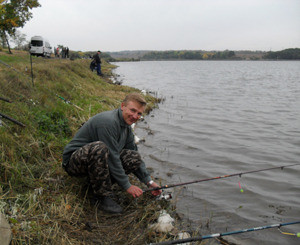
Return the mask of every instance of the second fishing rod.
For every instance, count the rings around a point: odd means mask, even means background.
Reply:
[[[227,178],[236,176],[240,176],[241,177],[243,175],[255,173],[260,172],[273,170],[278,169],[284,170],[282,169],[295,166],[300,165],[300,164],[289,164],[291,165],[286,165],[275,167],[260,169],[242,172],[225,175],[214,177],[203,179],[190,181],[188,182],[173,184],[165,185],[160,187],[152,188],[147,189],[143,190],[144,192],[171,188],[179,186],[189,185],[191,184],[214,180]]]

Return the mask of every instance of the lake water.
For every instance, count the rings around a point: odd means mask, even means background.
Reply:
[[[153,176],[163,179],[161,184],[172,184],[236,173],[291,164],[300,164],[300,61],[156,61],[154,62],[134,62],[116,63],[119,67],[115,70],[123,84],[157,93],[157,96],[165,99],[158,109],[152,111],[143,122],[139,122],[135,131],[139,138],[145,139],[145,143],[139,144],[139,149],[147,166],[154,169]],[[178,212],[184,215],[184,222],[203,235],[226,232],[266,225],[296,221],[300,221],[300,165],[289,168],[279,169],[193,184],[183,188],[177,187],[172,189]],[[276,228],[223,237],[228,241],[240,244],[300,244],[300,238],[282,234]],[[300,232],[300,225],[283,226],[282,231],[292,233]],[[205,244],[220,244],[215,240],[211,240]],[[244,191],[240,192],[240,186]]]

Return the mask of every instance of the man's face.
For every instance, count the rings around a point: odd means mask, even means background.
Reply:
[[[135,101],[130,101],[125,105],[123,102],[121,105],[122,114],[125,121],[128,125],[132,125],[132,124],[137,122],[140,118],[145,109],[145,106],[143,106],[139,103]]]

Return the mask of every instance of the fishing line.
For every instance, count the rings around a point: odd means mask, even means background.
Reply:
[[[235,176],[239,176],[241,177],[243,175],[254,173],[266,171],[277,169],[281,169],[282,170],[289,167],[300,165],[300,164],[293,164],[289,165],[285,165],[277,167],[268,168],[256,170],[249,171],[237,173],[226,175],[215,177],[204,179],[191,181],[189,182],[175,184],[165,185],[160,187],[150,188],[143,190],[144,192],[171,188],[179,186],[187,185],[195,183],[203,182],[208,181],[220,179],[227,178]],[[240,189],[242,190],[241,187]]]
[[[280,229],[280,227],[285,226],[297,224],[300,224],[300,221],[296,221],[294,222],[283,223],[277,224],[269,225],[258,227],[251,228],[222,233],[217,233],[209,235],[192,237],[190,238],[181,239],[170,241],[163,242],[157,243],[150,243],[150,245],[163,245],[178,244],[190,242],[201,241],[207,239],[216,238],[231,235],[239,234],[247,232],[257,231],[267,229],[274,228],[278,227],[276,228]],[[300,233],[294,234],[295,235],[298,237],[300,237]],[[293,233],[289,233],[287,234],[291,234]]]
[[[296,233],[291,233],[285,232],[280,229],[280,226],[278,229],[280,232],[281,233],[285,235],[296,236],[299,238],[300,238],[300,232]]]

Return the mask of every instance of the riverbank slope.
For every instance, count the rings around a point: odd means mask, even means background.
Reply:
[[[61,169],[62,153],[63,149],[80,126],[96,113],[117,108],[126,94],[137,90],[130,87],[112,84],[110,77],[113,66],[104,61],[102,70],[105,76],[101,77],[90,71],[89,66],[90,60],[86,59],[75,60],[61,59],[48,59],[32,57],[33,65],[33,81],[31,75],[30,57],[27,52],[15,51],[10,56],[4,49],[0,54],[0,108],[2,114],[0,132],[0,212],[4,213],[11,227],[13,244],[144,244],[151,241],[151,233],[147,230],[148,224],[155,221],[162,206],[146,194],[141,198],[135,200],[116,187],[117,195],[126,212],[120,216],[111,216],[98,209],[89,197],[88,187],[83,185],[84,180],[70,177]],[[149,103],[149,110],[154,107],[157,102],[152,96],[146,95],[146,99]],[[13,122],[4,117],[9,117],[17,122]],[[132,181],[136,181],[132,175]]]

